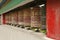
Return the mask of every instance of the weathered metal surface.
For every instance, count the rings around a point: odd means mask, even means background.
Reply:
[[[27,27],[31,26],[31,9],[24,9],[24,26],[29,26]]]
[[[24,15],[23,10],[19,10],[18,13],[18,23],[19,25],[23,25],[24,23],[24,19],[23,21]]]
[[[31,27],[40,27],[40,8],[36,7],[32,9],[31,12]]]

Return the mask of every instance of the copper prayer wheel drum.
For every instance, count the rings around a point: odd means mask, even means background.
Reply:
[[[23,10],[19,10],[18,13],[18,24],[20,25],[24,25],[24,19],[23,21],[24,15]]]
[[[39,7],[35,7],[31,9],[31,27],[35,27],[39,28],[41,24],[40,23],[40,8]]]
[[[31,25],[31,9],[24,9],[24,26],[26,27],[30,27]]]

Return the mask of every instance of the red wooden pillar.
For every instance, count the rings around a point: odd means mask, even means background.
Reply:
[[[47,18],[46,20],[47,24],[46,22],[47,26],[47,36],[51,38],[55,38],[56,40],[60,40],[60,0],[47,0],[47,6],[46,4],[47,8],[47,17],[46,15]]]
[[[4,25],[6,20],[5,19],[5,14],[2,14],[3,18],[2,16],[3,23]]]
[[[0,16],[0,25],[1,23],[1,14]]]

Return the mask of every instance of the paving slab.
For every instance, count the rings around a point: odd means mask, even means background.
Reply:
[[[33,32],[33,31],[20,28],[8,25],[0,25],[0,40],[53,40],[49,38],[48,38],[42,33]]]

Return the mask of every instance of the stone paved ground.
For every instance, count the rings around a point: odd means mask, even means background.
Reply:
[[[15,27],[8,25],[0,25],[0,40],[53,40],[48,38],[43,34],[41,33],[37,33],[30,30],[31,31],[25,30],[27,29],[23,29],[16,27]]]

